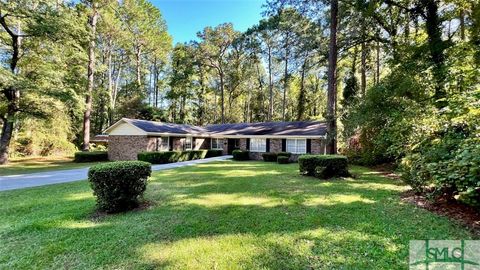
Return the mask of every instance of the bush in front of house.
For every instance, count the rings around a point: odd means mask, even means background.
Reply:
[[[74,162],[80,163],[83,162],[93,162],[104,161],[108,161],[108,152],[106,151],[93,151],[91,152],[76,152],[74,155]]]
[[[192,150],[188,151],[185,151],[189,153],[189,160],[202,159],[204,159],[206,156],[208,151],[206,150]]]
[[[245,160],[249,160],[249,151],[239,150],[234,150],[232,153],[234,161],[235,160],[243,161]]]
[[[288,164],[289,162],[289,157],[285,156],[277,156],[277,163],[280,164]]]
[[[350,176],[348,169],[348,162],[347,157],[340,155],[303,155],[298,158],[300,173],[304,175],[313,176],[324,179],[334,177],[343,177]]]
[[[263,160],[267,162],[277,162],[279,156],[282,156],[290,158],[292,154],[289,152],[267,152],[262,154]]]
[[[277,156],[284,156],[289,158],[293,155],[292,154],[291,152],[279,152],[278,151]]]
[[[262,154],[263,160],[266,162],[276,162],[277,160],[277,153],[273,152],[267,152]]]
[[[133,209],[139,205],[139,198],[144,192],[146,188],[148,178],[151,174],[151,164],[141,161],[117,161],[115,162],[95,165],[90,168],[88,174],[88,179],[93,190],[94,194],[97,198],[97,205],[99,209],[109,213],[119,212]]]
[[[141,152],[137,154],[137,158],[139,161],[143,161],[148,162],[152,164],[163,164],[189,160],[192,154],[188,151],[168,151],[158,152],[152,151],[154,152]]]
[[[209,149],[211,150],[207,150],[207,153],[205,158],[207,158],[221,156],[223,155],[223,151],[221,150],[213,149]]]

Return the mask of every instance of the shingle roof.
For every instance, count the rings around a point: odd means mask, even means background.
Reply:
[[[146,132],[153,133],[161,133],[184,134],[211,136],[246,136],[250,135],[255,136],[264,136],[268,135],[281,136],[322,136],[326,135],[326,126],[325,122],[317,121],[276,122],[247,123],[227,124],[220,124],[208,125],[204,127],[182,124],[178,124],[158,122],[134,119],[128,119],[124,118],[123,120],[141,129]]]
[[[162,133],[188,134],[203,134],[207,132],[204,128],[190,125],[183,124],[179,124],[167,123],[151,121],[134,119],[130,119],[124,118],[123,120],[147,132]]]
[[[207,125],[206,128],[211,135],[274,135],[279,136],[283,135],[290,136],[322,136],[326,134],[326,125],[324,122],[316,121],[298,121],[294,122],[272,122],[250,123],[228,124]]]

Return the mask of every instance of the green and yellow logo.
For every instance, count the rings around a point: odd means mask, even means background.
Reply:
[[[474,240],[412,240],[410,243],[410,269],[423,269],[427,270],[438,269],[452,269],[471,270],[476,269],[480,270],[480,241]]]

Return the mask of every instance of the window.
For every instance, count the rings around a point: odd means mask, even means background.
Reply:
[[[223,141],[222,139],[216,138],[212,138],[211,141],[211,149],[223,149],[223,144],[222,146]]]
[[[306,139],[287,139],[286,142],[286,151],[289,152],[297,154],[305,154],[306,152]]]
[[[192,137],[186,137],[185,140],[185,145],[184,143],[185,150],[192,150]]]
[[[156,151],[168,151],[169,149],[169,137],[158,137],[156,140]]]
[[[253,152],[266,152],[266,139],[261,139],[253,138],[251,139],[250,140],[250,151]]]

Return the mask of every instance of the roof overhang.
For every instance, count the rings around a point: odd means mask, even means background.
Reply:
[[[132,127],[139,131],[139,132],[145,134],[143,135],[147,135],[149,134],[142,129],[134,125],[128,121],[124,118],[122,118],[109,127],[103,131],[103,133],[110,134],[115,128],[124,123],[127,124]]]
[[[310,139],[326,139],[326,135],[219,135],[213,134],[208,137],[215,138],[253,138],[278,139],[289,138]]]

